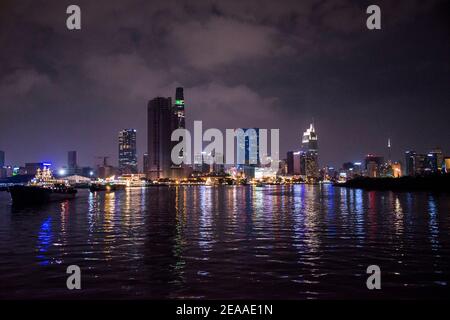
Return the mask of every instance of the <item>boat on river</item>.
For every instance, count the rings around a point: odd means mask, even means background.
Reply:
[[[62,180],[54,179],[50,169],[48,167],[43,169],[38,169],[36,176],[31,182],[25,185],[16,185],[8,187],[8,191],[10,194],[14,205],[31,204],[40,204],[55,201],[65,200],[74,198],[77,194],[77,190]]]

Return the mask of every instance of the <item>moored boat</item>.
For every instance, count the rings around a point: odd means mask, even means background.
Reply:
[[[64,182],[65,181],[54,180],[50,170],[51,169],[45,168],[42,170],[38,170],[35,178],[31,182],[26,185],[18,185],[10,186],[8,190],[12,198],[13,204],[40,204],[53,201],[57,201],[71,199],[76,196],[77,190]]]

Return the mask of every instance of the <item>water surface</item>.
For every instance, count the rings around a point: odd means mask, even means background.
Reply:
[[[450,194],[371,192],[326,186],[296,185],[258,188],[239,186],[220,187],[190,186],[122,190],[111,193],[91,193],[87,190],[80,190],[77,199],[30,208],[16,208],[11,206],[8,193],[0,191],[0,298],[51,298],[74,299],[92,298],[159,299],[177,298],[212,299],[321,299],[340,298],[443,298],[448,295],[450,274]],[[66,287],[66,267],[73,264],[80,266],[82,273],[82,291],[69,291]],[[379,265],[382,273],[382,290],[371,291],[366,288],[366,268],[371,264]]]

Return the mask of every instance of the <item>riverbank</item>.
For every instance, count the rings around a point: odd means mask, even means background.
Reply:
[[[428,176],[418,177],[385,178],[372,178],[362,177],[353,179],[343,183],[334,184],[335,186],[351,188],[355,188],[369,190],[382,190],[405,191],[429,191],[450,192],[450,174],[445,175]]]

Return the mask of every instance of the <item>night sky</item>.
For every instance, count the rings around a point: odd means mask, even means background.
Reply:
[[[0,150],[5,150],[7,164],[22,165],[26,162],[52,161],[57,165],[66,165],[68,150],[77,150],[80,165],[95,165],[97,156],[111,156],[111,164],[117,165],[117,134],[123,128],[138,129],[138,150],[140,166],[146,147],[146,113],[148,100],[159,95],[174,97],[177,85],[185,88],[186,112],[188,127],[196,120],[203,120],[204,127],[230,128],[243,127],[280,128],[281,153],[299,148],[302,134],[313,118],[319,138],[319,154],[321,165],[341,166],[342,162],[360,160],[369,152],[385,155],[388,136],[392,140],[394,160],[403,160],[403,152],[408,149],[425,152],[438,145],[450,156],[450,1],[356,1],[342,0],[320,1],[224,1],[78,1],[10,1],[0,0]],[[66,7],[71,4],[80,5],[82,13],[82,30],[70,32],[66,27]],[[366,9],[369,4],[378,4],[382,11],[382,30],[371,31],[366,28]]]

